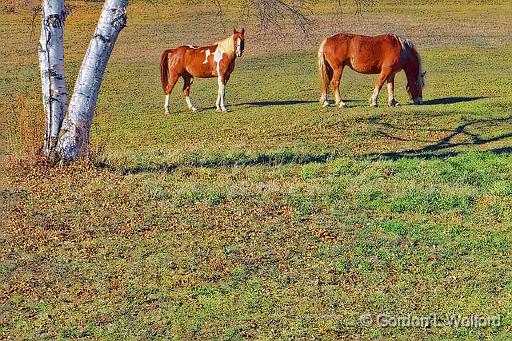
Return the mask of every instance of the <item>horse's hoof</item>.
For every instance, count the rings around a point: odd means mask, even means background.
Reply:
[[[339,107],[342,108],[348,108],[346,103],[343,102],[339,104]]]
[[[388,103],[390,107],[396,107],[400,106],[400,103],[394,99]]]
[[[379,106],[376,104],[371,104],[371,107],[376,108]]]
[[[327,101],[322,103],[322,107],[326,107],[330,106],[330,103]]]
[[[197,112],[197,109],[195,107],[191,107],[190,110],[193,112]]]

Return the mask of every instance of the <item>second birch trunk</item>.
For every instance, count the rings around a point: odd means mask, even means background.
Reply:
[[[80,70],[66,116],[63,123],[61,134],[57,148],[57,153],[63,161],[70,161],[89,154],[89,133],[100,88],[106,66],[119,33],[126,26],[126,8],[129,0],[106,0],[99,21]]]

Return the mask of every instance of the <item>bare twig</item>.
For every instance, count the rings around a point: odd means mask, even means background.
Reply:
[[[309,28],[312,24],[312,20],[310,17],[311,11],[308,6],[308,0],[246,0],[247,8],[251,8],[254,12],[252,13],[259,19],[261,30],[267,30],[271,28],[275,28],[279,31],[283,31],[285,23],[290,21],[306,35],[308,35]]]
[[[362,14],[364,8],[367,8],[372,6],[375,4],[376,0],[354,0],[354,1],[356,5],[356,13],[354,14]]]

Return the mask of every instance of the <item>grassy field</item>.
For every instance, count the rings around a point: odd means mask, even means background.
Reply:
[[[239,7],[226,7],[222,18],[209,6],[165,5],[163,0],[147,6],[140,0],[130,5],[128,27],[122,32],[106,73],[92,129],[94,162],[55,167],[19,160],[42,136],[37,58],[38,25],[31,26],[31,12],[24,10],[0,14],[0,156],[2,160],[0,194],[0,337],[16,339],[286,339],[509,339],[512,332],[512,76],[511,5],[506,1],[404,2],[380,1],[357,16],[351,1],[335,16],[335,5],[318,4],[311,7],[314,23],[307,38],[287,26],[288,36],[259,31],[255,18],[239,16]],[[384,91],[377,110],[367,105],[376,77],[346,72],[342,80],[342,94],[350,108],[320,108],[315,53],[321,38],[339,31],[365,33],[396,32],[417,42],[427,74],[424,106],[411,106],[407,98],[403,73],[397,79],[396,96],[403,106],[388,109]],[[190,95],[200,112],[188,112],[178,84],[172,96],[172,115],[164,114],[158,67],[161,50],[183,44],[206,44],[229,35],[232,26],[247,28],[246,54],[239,60],[227,88],[228,113],[215,112],[216,80],[196,79]],[[73,10],[67,22],[66,51],[68,77],[71,87],[100,10],[100,4],[72,2]],[[499,316],[499,324],[480,328],[443,325],[447,316]],[[427,327],[385,326],[386,316],[437,317],[439,324]]]

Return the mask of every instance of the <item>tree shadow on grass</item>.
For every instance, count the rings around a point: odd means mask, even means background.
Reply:
[[[243,166],[249,166],[266,165],[273,166],[291,164],[325,163],[343,155],[339,152],[334,150],[329,150],[319,153],[298,153],[292,150],[286,149],[277,151],[261,152],[252,155],[244,154],[240,154],[233,157],[221,155],[203,159],[186,160],[175,163],[143,164],[130,167],[117,166],[111,165],[107,162],[96,163],[95,166],[124,174],[153,173],[161,173],[159,172],[171,173],[177,168],[181,166],[203,168],[213,168]]]
[[[276,151],[267,151],[251,154],[241,153],[234,155],[213,155],[205,158],[200,156],[194,155],[185,160],[174,163],[161,163],[157,164],[151,163],[132,166],[116,166],[105,162],[94,164],[99,168],[107,169],[124,174],[153,173],[171,173],[178,167],[218,168],[223,167],[268,165],[273,166],[291,164],[325,163],[332,160],[349,156],[342,150],[330,149],[319,152],[303,152],[291,149],[283,149]],[[455,156],[468,151],[468,148],[461,150],[457,148],[483,146],[490,143],[512,138],[512,131],[491,137],[485,137],[469,130],[472,129],[490,127],[497,125],[512,124],[512,116],[486,120],[482,119],[471,120],[459,125],[452,129],[437,129],[448,134],[434,143],[426,141],[420,141],[428,144],[420,148],[376,153],[370,153],[354,156],[354,158],[364,160],[393,160],[419,158],[424,159],[441,159]],[[391,139],[402,141],[411,141],[400,136],[395,136],[385,130],[389,129],[398,129],[407,130],[408,128],[401,128],[385,123],[381,123],[381,130],[377,131],[378,135]],[[512,154],[512,146],[505,146],[484,150],[496,154]],[[462,137],[467,137],[464,142],[457,142]]]
[[[463,151],[453,150],[459,147],[465,147],[478,146],[507,139],[512,137],[512,131],[491,137],[486,138],[476,133],[469,131],[469,128],[495,126],[493,125],[512,124],[512,116],[500,118],[485,120],[480,119],[468,121],[452,129],[442,129],[438,131],[450,132],[448,135],[435,142],[420,148],[380,153],[371,153],[364,155],[364,157],[374,159],[389,159],[394,160],[406,158],[421,158],[425,159],[438,158],[444,158],[458,155]],[[512,152],[512,147],[507,146],[488,150],[486,151],[503,154]],[[391,139],[406,141],[403,138],[389,134],[389,133],[380,131],[379,133]],[[465,136],[470,141],[454,142],[462,136]]]

